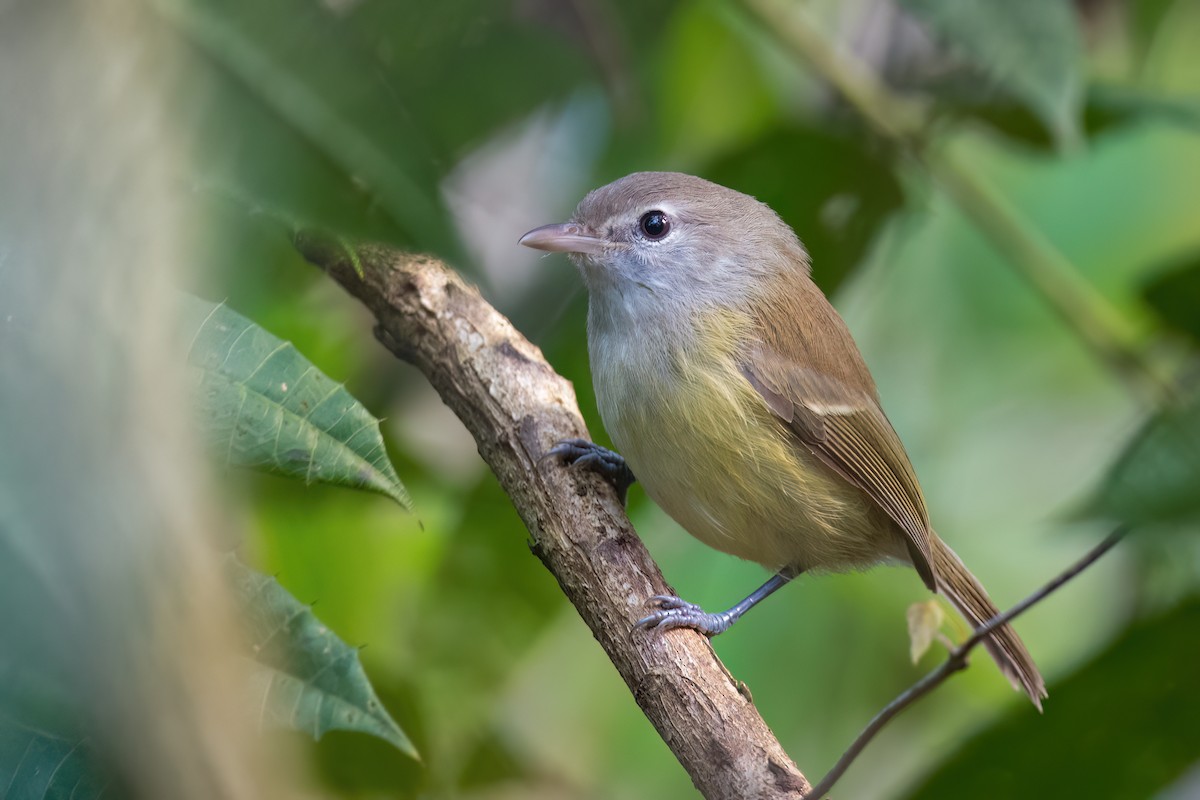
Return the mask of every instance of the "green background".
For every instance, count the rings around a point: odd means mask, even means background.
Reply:
[[[586,421],[603,443],[585,352],[586,296],[569,261],[516,246],[526,229],[565,219],[587,190],[636,170],[673,169],[708,177],[769,202],[811,249],[815,275],[853,330],[924,487],[933,523],[1004,608],[1080,557],[1112,524],[1080,513],[1152,408],[1100,362],[916,160],[900,154],[738,3],[613,0],[415,3],[374,0],[162,0],[138,6],[172,59],[171,128],[181,147],[171,179],[188,211],[189,292],[227,305],[294,346],[378,416],[396,470],[414,502],[410,514],[384,497],[233,470],[220,477],[221,502],[237,510],[237,552],[304,602],[360,655],[376,692],[421,753],[422,764],[366,735],[334,731],[317,743],[289,733],[315,797],[618,798],[695,797],[695,791],[549,574],[529,552],[526,532],[466,433],[414,369],[395,361],[372,337],[370,316],[295,252],[289,234],[297,224],[437,254],[468,276],[575,385]],[[1128,320],[1145,352],[1187,376],[1200,322],[1200,5],[1190,1],[1055,3],[1066,29],[1034,17],[1042,38],[1032,44],[971,13],[937,31],[938,5],[814,2],[802,4],[829,42],[860,57],[896,91],[926,99],[926,147],[955,154],[1001,193]],[[1040,717],[984,657],[901,717],[858,759],[834,794],[841,797],[1192,797],[1197,790],[1200,549],[1192,529],[1175,523],[1140,532],[1016,625],[1046,677],[1050,696]],[[816,781],[882,705],[939,662],[940,646],[912,665],[904,612],[928,596],[913,572],[882,567],[865,574],[804,576],[713,644],[803,772]],[[711,609],[728,606],[765,578],[761,569],[700,546],[633,487],[628,513],[676,592]],[[1046,66],[1025,53],[1066,55]]]

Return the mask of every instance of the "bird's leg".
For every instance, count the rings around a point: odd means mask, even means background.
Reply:
[[[649,598],[647,604],[657,606],[658,610],[637,622],[634,627],[643,629],[658,628],[662,630],[685,627],[694,629],[709,637],[715,636],[727,630],[750,609],[799,574],[799,570],[783,569],[744,599],[729,609],[716,613],[706,613],[700,606],[687,602],[676,596],[658,595]]]
[[[584,468],[597,472],[614,486],[621,504],[625,505],[628,488],[637,480],[622,456],[587,440],[577,438],[560,441],[546,453],[545,457],[558,457],[573,468]]]

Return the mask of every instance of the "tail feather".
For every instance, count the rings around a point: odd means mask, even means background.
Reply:
[[[999,610],[990,599],[982,586],[947,545],[935,536],[931,540],[934,570],[938,590],[954,605],[973,627],[977,627],[998,614]],[[983,643],[1000,668],[1016,689],[1023,690],[1038,709],[1042,709],[1041,700],[1047,696],[1044,682],[1033,660],[1019,637],[1010,625],[1006,624],[994,631]]]

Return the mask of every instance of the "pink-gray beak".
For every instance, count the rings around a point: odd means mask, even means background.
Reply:
[[[519,244],[532,248],[551,252],[584,253],[596,255],[601,254],[605,248],[605,240],[586,232],[582,226],[576,223],[561,223],[541,226],[526,233],[519,240]]]

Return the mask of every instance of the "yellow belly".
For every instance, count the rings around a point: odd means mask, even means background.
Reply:
[[[675,353],[669,366],[661,359],[647,361],[630,354],[596,366],[597,396],[608,433],[651,498],[692,535],[714,548],[777,569],[784,567],[838,570],[864,567],[904,553],[888,519],[866,496],[816,459],[770,410],[738,370],[732,355],[708,342],[698,349],[707,355],[703,362]]]

